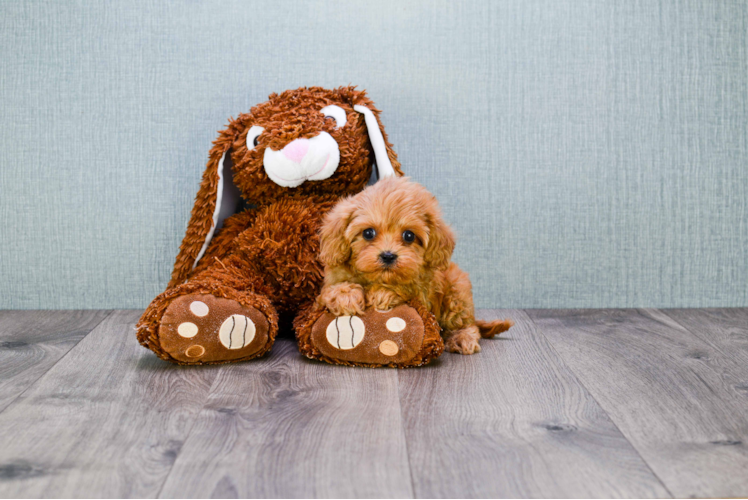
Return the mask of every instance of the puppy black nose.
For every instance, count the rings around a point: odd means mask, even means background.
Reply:
[[[389,265],[393,264],[396,260],[397,259],[397,255],[389,251],[385,251],[379,254],[379,258],[385,265]]]

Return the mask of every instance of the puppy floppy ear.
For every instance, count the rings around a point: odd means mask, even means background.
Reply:
[[[224,220],[234,214],[241,199],[240,191],[233,182],[232,164],[230,150],[232,145],[242,130],[232,121],[227,129],[220,132],[209,154],[209,158],[195,202],[187,230],[179,251],[168,288],[178,285],[186,280],[205,252],[216,230],[221,228]]]
[[[350,259],[351,255],[351,251],[350,244],[346,238],[345,233],[354,216],[356,205],[349,197],[342,200],[332,209],[327,214],[324,219],[320,232],[320,260],[328,267],[336,267],[341,265]]]
[[[449,225],[445,223],[437,211],[428,215],[429,234],[424,256],[425,262],[432,268],[438,270],[446,270],[449,265],[456,243],[456,239],[453,231]]]

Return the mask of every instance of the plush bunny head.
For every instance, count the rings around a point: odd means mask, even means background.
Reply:
[[[398,161],[378,118],[379,112],[364,92],[349,86],[331,90],[311,86],[269,95],[269,100],[232,120],[214,143],[172,278],[172,284],[179,282],[193,269],[206,250],[216,230],[222,226],[224,219],[235,213],[242,198],[248,203],[260,206],[288,197],[324,195],[343,196],[361,191],[372,176],[372,170],[375,165],[377,178],[402,175]]]
[[[231,157],[233,161],[234,181],[245,199],[254,203],[271,202],[288,195],[305,195],[325,193],[340,195],[355,193],[363,189],[371,174],[373,144],[380,177],[394,175],[399,167],[374,112],[379,113],[364,93],[349,87],[330,90],[319,88],[304,88],[271,95],[268,101],[252,108],[250,112],[239,116],[228,128],[233,138]],[[385,148],[380,158],[377,154],[377,141]],[[374,131],[367,130],[367,125],[374,125]],[[369,124],[367,114],[373,119]]]

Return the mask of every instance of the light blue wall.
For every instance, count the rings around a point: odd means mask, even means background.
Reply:
[[[0,289],[0,308],[141,308],[166,285],[212,140],[228,118],[264,100],[270,92],[306,85],[336,86],[351,83],[369,89],[407,173],[434,191],[460,237],[455,259],[472,274],[478,307],[748,306],[748,8],[745,1],[607,0],[414,1],[122,2],[51,2],[35,0],[0,3]]]

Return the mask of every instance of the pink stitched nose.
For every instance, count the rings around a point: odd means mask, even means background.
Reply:
[[[308,150],[309,146],[309,139],[296,139],[284,147],[283,150],[284,155],[289,159],[299,164],[306,154]]]

